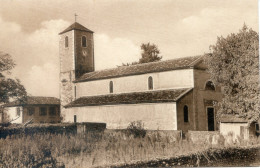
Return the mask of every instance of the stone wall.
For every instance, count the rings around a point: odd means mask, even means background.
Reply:
[[[141,120],[144,124],[145,129],[152,130],[177,130],[176,102],[172,102],[170,103],[153,103],[131,104],[104,105],[102,106],[91,106],[68,108],[66,110],[66,116],[64,122],[74,122],[74,116],[76,116],[78,122],[90,122],[107,123],[107,129],[126,129],[130,122]]]
[[[196,123],[194,127],[194,130],[207,131],[208,129],[207,107],[214,107],[214,111],[215,121],[214,120],[215,126],[215,130],[218,130],[218,125],[216,118],[217,108],[213,106],[213,101],[217,102],[221,101],[222,97],[222,95],[220,87],[216,87],[216,91],[210,90],[205,90],[205,86],[206,82],[210,79],[210,74],[205,70],[194,69],[194,87],[193,91],[194,95],[193,102],[194,100],[194,109],[195,113],[194,114]]]
[[[190,91],[190,92],[180,99],[177,103],[177,118],[178,122],[177,126],[178,130],[183,130],[181,131],[187,132],[189,130],[194,130],[194,115],[193,98],[193,91]],[[188,122],[184,122],[184,108],[185,104],[188,108]]]
[[[139,75],[135,75],[115,78],[99,80],[84,82],[76,83],[77,89],[77,97],[88,96],[100,95],[109,94],[109,82],[112,81],[113,83],[113,93],[119,93],[140,92],[149,91],[148,86],[148,79],[150,75],[153,79],[153,90],[175,89],[182,88],[191,88],[194,86],[193,75],[193,69],[185,69],[183,70],[176,70],[163,72],[151,73]]]
[[[185,136],[190,140],[195,143],[201,143],[205,142],[207,144],[209,143],[214,144],[218,144],[218,141],[220,137],[220,135],[219,131],[188,131],[188,132]]]

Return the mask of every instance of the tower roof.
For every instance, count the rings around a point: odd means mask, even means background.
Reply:
[[[58,34],[62,34],[72,30],[76,30],[88,32],[95,33],[82,25],[76,22],[74,23],[67,28],[63,31]]]

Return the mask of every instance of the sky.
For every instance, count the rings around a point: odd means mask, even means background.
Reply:
[[[29,95],[36,96],[50,96],[59,97],[59,37],[58,33],[62,31],[75,21],[74,14],[77,13],[77,22],[78,22],[94,32],[95,68],[97,70],[113,68],[124,63],[138,61],[141,55],[140,44],[149,42],[157,45],[164,60],[172,59],[181,57],[201,55],[210,51],[208,46],[216,44],[217,37],[222,36],[224,37],[231,33],[236,33],[241,29],[244,23],[249,27],[258,32],[258,0],[88,0],[0,0],[0,51],[11,55],[16,64],[11,76],[20,79],[22,83],[25,87]]]

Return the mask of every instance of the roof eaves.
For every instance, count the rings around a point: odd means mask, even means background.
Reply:
[[[182,98],[182,97],[194,89],[192,88],[190,88],[178,96],[175,100],[176,101],[177,101]]]
[[[59,35],[63,34],[72,30],[74,30],[86,32],[95,33],[93,31],[89,30],[83,30],[75,28],[70,28],[72,29],[65,30],[59,33]]]
[[[77,105],[79,104],[71,105],[70,104],[63,106],[66,108],[78,107],[93,106],[107,106],[111,105],[126,104],[136,104],[151,103],[162,103],[173,102],[177,102],[174,100],[168,100],[158,99],[160,100],[146,101],[130,102],[123,102],[125,101],[114,103],[109,103],[93,104],[83,104]]]

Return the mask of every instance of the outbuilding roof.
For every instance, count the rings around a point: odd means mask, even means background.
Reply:
[[[76,22],[74,23],[67,28],[63,31],[58,34],[62,34],[72,30],[76,30],[88,32],[95,33],[82,25]]]
[[[175,102],[190,91],[193,89],[191,88],[184,88],[186,89],[181,89],[161,90],[154,91],[140,92],[127,93],[115,94],[110,94],[106,95],[94,96],[81,97],[72,102],[65,106],[66,108],[71,107],[91,106],[102,105],[126,104],[149,103],[170,102]]]
[[[225,123],[245,123],[249,121],[248,119],[244,118],[234,115],[224,115],[220,117],[220,122]]]
[[[194,56],[190,57],[180,58],[170,60],[155,62],[139,64],[135,65],[125,66],[117,67],[119,68],[108,69],[97,71],[86,73],[74,82],[79,82],[95,80],[102,79],[112,78],[126,76],[142,74],[155,72],[159,72],[172,70],[179,69],[184,69],[195,68],[193,67],[199,63],[199,62],[203,60],[202,56]]]
[[[14,101],[4,105],[6,107],[20,106],[25,105],[60,105],[60,100],[58,98],[52,97],[46,97],[32,96],[28,96],[24,102],[18,101],[20,100]]]

